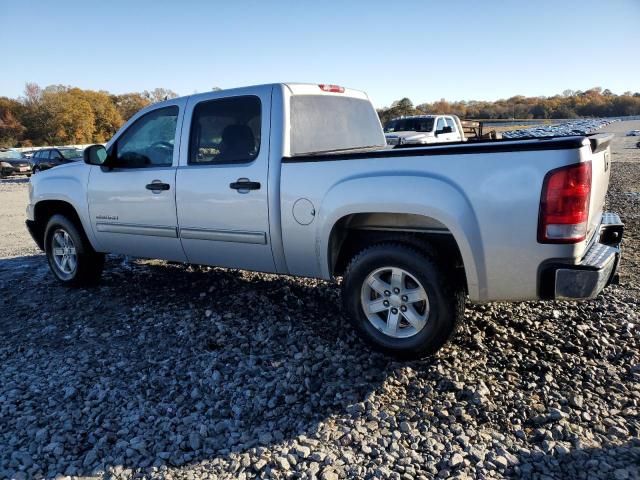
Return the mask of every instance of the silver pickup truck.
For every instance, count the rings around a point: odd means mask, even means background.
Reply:
[[[465,298],[476,302],[595,297],[615,276],[623,227],[618,215],[603,212],[610,171],[609,136],[602,135],[491,141],[428,146],[388,147],[376,112],[365,93],[333,85],[273,84],[192,95],[155,104],[135,114],[107,145],[86,148],[84,162],[64,165],[31,178],[27,225],[35,241],[46,253],[52,273],[66,286],[83,286],[95,283],[102,273],[105,252],[330,280],[342,278],[344,310],[358,332],[375,347],[398,356],[417,358],[434,352],[446,342],[463,316]]]

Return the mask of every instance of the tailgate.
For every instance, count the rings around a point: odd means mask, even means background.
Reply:
[[[591,240],[594,233],[598,231],[601,220],[608,188],[610,175],[611,156],[610,149],[610,142],[614,134],[596,134],[588,137],[591,149],[589,155],[591,157],[584,160],[590,160],[592,164],[592,185],[589,212],[589,225],[587,238]]]

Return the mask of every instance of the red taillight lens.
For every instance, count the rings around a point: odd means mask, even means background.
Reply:
[[[340,93],[344,93],[345,89],[344,87],[336,85],[328,84],[318,84],[319,88],[324,91],[327,92]]]
[[[590,161],[550,171],[546,176],[543,185],[540,209],[538,231],[538,241],[542,243],[578,243],[586,238],[588,226],[589,203],[590,199],[592,176],[592,169]]]

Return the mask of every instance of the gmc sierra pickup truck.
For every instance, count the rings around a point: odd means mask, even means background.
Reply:
[[[384,129],[386,140],[388,145],[395,145],[410,144],[419,145],[441,143],[457,142],[466,140],[462,124],[459,118],[454,115],[419,115],[415,116],[408,116],[392,119],[384,125]]]
[[[66,164],[32,177],[26,223],[35,241],[45,252],[52,272],[65,286],[93,285],[101,276],[105,253],[109,253],[341,281],[345,312],[359,333],[375,347],[395,355],[414,358],[433,353],[444,344],[462,318],[465,298],[473,302],[594,298],[615,276],[623,227],[618,215],[602,212],[610,174],[609,136],[599,135],[415,146],[387,146],[380,121],[366,94],[334,85],[274,84],[198,94],[154,104],[134,115],[105,147],[95,144],[84,151],[84,162]]]

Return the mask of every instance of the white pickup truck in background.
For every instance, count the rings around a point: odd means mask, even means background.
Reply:
[[[377,114],[365,93],[333,85],[274,84],[204,93],[170,100],[149,106],[132,117],[105,147],[95,144],[84,151],[84,160],[50,169],[31,178],[27,225],[36,243],[45,251],[52,273],[65,286],[87,286],[99,281],[106,253],[110,253],[342,281],[344,311],[361,336],[380,350],[405,357],[420,357],[434,352],[444,344],[463,317],[465,297],[474,302],[595,297],[615,276],[623,227],[617,215],[603,211],[610,173],[609,136],[599,135],[519,140],[492,140],[452,144],[388,146]],[[459,124],[452,116],[425,118],[425,133],[452,134]]]
[[[387,145],[417,144],[419,145],[426,144],[455,142],[466,141],[462,123],[458,117],[454,115],[419,115],[415,116],[407,116],[393,119],[384,124],[384,129]]]

